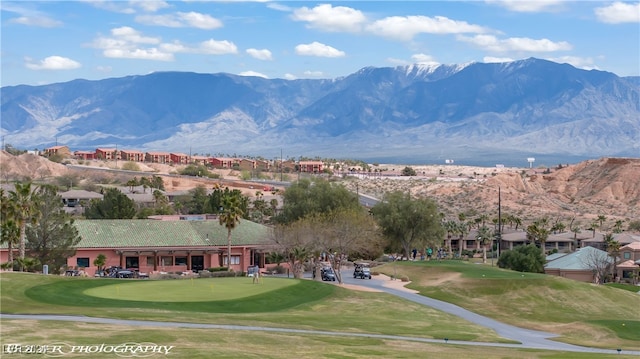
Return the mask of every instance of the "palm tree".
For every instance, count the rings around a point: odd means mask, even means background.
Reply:
[[[457,230],[459,234],[459,257],[462,258],[463,243],[466,239],[465,238],[469,231],[467,225],[463,222],[459,222],[457,225]]]
[[[6,195],[4,189],[0,187],[0,203],[1,207],[0,218],[0,243],[7,243],[8,251],[8,269],[12,271],[13,267],[14,257],[13,259],[14,245],[19,244],[19,228],[13,217],[13,210],[12,206],[13,204]]]
[[[224,225],[227,229],[228,233],[227,238],[227,265],[230,271],[231,267],[231,235],[232,231],[240,221],[243,215],[243,213],[240,207],[239,200],[238,196],[228,196],[223,199],[224,204],[223,211],[219,217],[219,221],[220,225]]]
[[[616,220],[614,227],[614,233],[621,233],[622,231],[622,227],[623,221],[621,220]]]
[[[522,224],[522,219],[520,217],[514,216],[512,218],[513,223],[515,223],[515,230],[517,230],[519,226],[523,225]]]
[[[607,219],[605,215],[598,215],[597,220],[599,223],[599,228],[602,228],[603,226],[604,221]]]
[[[35,221],[38,210],[36,199],[36,195],[31,191],[31,182],[22,183],[18,181],[15,185],[15,190],[9,192],[9,199],[13,204],[12,208],[13,216],[19,229],[19,259],[24,262],[26,247],[26,225],[28,220]],[[21,271],[24,271],[24,265],[20,266]]]
[[[531,242],[536,243],[534,242],[539,242],[541,247],[542,253],[545,254],[545,244],[550,232],[547,228],[548,222],[548,218],[543,218],[536,221],[532,224],[528,226],[526,230],[527,232],[527,236]]]
[[[491,242],[492,242],[493,236],[493,235],[490,228],[485,226],[483,226],[479,228],[477,235],[477,241],[482,245],[483,253],[483,263],[486,263],[487,256],[486,253],[486,245]]]
[[[617,258],[619,255],[621,245],[614,237],[613,233],[609,233],[604,236],[604,240],[605,250],[613,259],[613,278],[615,278],[617,271]]]

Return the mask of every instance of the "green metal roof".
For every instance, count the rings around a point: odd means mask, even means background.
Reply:
[[[99,248],[184,247],[220,246],[227,245],[227,229],[216,220],[207,220],[195,221],[183,220],[169,221],[140,219],[142,220],[76,220],[75,224],[81,238],[78,248]],[[232,231],[231,236],[232,245],[236,246],[247,245],[261,245],[268,244],[271,232],[269,227],[246,220],[241,220]]]
[[[545,265],[546,269],[577,270],[591,270],[594,261],[600,262],[601,261],[612,263],[613,261],[607,252],[598,249],[590,246],[587,246],[579,249],[575,252],[566,255],[551,261]]]

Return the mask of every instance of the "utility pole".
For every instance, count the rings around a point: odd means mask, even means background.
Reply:
[[[284,181],[283,180],[283,157],[282,150],[281,148],[280,165],[280,182]]]
[[[499,259],[500,253],[501,231],[502,227],[501,212],[501,187],[499,187],[498,200],[498,236],[497,251],[497,255]]]

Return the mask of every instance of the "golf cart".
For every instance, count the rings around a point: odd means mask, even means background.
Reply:
[[[368,263],[356,263],[355,265],[353,277],[356,278],[365,279],[371,279],[371,274],[370,267]]]
[[[324,281],[336,281],[336,276],[334,271],[332,267],[328,266],[323,266],[320,270],[320,278]],[[313,273],[313,278],[315,278],[316,274],[314,270]]]

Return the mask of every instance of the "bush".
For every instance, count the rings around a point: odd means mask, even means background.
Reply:
[[[497,263],[500,268],[504,268],[522,272],[544,273],[544,267],[545,259],[540,249],[534,245],[522,245],[516,247],[512,250],[505,251],[500,256]]]
[[[124,170],[135,171],[139,171],[141,170],[139,165],[137,163],[130,161],[123,163],[122,168]]]
[[[215,272],[228,271],[228,267],[212,267],[207,269],[210,272]]]

